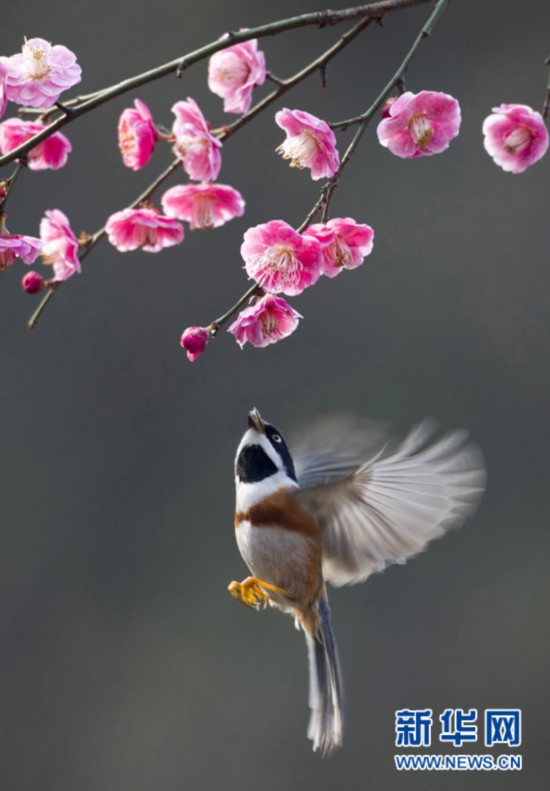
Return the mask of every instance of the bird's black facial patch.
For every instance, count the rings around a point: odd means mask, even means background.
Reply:
[[[261,481],[269,477],[278,472],[277,468],[260,445],[245,445],[239,454],[236,464],[236,475],[241,482],[246,483],[253,483]]]
[[[265,424],[265,432],[266,436],[275,450],[281,458],[287,473],[293,480],[297,480],[293,461],[289,450],[284,439],[278,430],[273,426],[269,424]]]

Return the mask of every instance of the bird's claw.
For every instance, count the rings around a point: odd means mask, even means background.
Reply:
[[[265,609],[269,601],[269,596],[264,589],[265,588],[284,595],[288,595],[286,591],[276,586],[264,582],[253,577],[249,577],[241,583],[234,581],[229,584],[228,591],[232,596],[243,604],[258,611]]]

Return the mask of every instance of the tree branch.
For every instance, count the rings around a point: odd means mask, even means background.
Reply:
[[[149,187],[135,199],[129,208],[136,208],[142,203],[149,199],[156,190],[182,163],[179,159],[174,159],[170,165],[161,173]],[[32,315],[28,322],[28,326],[29,330],[33,330],[38,322],[44,310],[61,286],[63,281],[60,281],[51,286]],[[102,227],[84,244],[83,249],[79,256],[81,262],[106,234],[105,227]]]
[[[254,106],[245,114],[231,125],[224,128],[219,135],[220,140],[225,140],[292,87],[304,79],[317,69],[322,67],[356,37],[363,30],[370,24],[371,19],[364,19],[345,34],[332,46],[305,68],[296,73],[286,80],[280,80],[278,88]],[[134,208],[152,196],[156,190],[177,168],[181,164],[179,159],[175,159],[163,173],[131,204],[130,208]],[[60,282],[51,286],[32,315],[28,322],[28,328],[33,331],[44,310],[61,285]],[[255,286],[246,293],[228,313],[212,324],[219,327],[259,288]],[[80,261],[86,256],[105,235],[105,230],[103,227],[91,237],[80,255]]]
[[[333,126],[348,126],[355,122],[360,124],[341,161],[339,169],[331,179],[322,187],[320,197],[297,230],[300,234],[307,226],[320,209],[323,208],[323,221],[328,220],[328,208],[334,191],[344,170],[351,159],[370,121],[393,89],[402,79],[410,64],[419,50],[423,42],[430,34],[448,4],[448,0],[438,0],[432,13],[422,28],[401,64],[388,83],[367,110],[361,115],[347,121]],[[232,308],[223,315],[223,322],[227,321],[233,314],[237,312],[247,299],[254,294],[259,286],[255,283],[254,286],[248,289]],[[212,324],[215,326],[220,324],[220,320]]]
[[[379,19],[390,13],[429,2],[431,0],[379,0],[381,1],[342,10],[314,12],[281,20],[243,31],[232,32],[228,38],[214,41],[184,56],[116,84],[98,92],[82,104],[75,106],[70,100],[65,105],[71,111],[61,115],[46,128],[15,149],[0,158],[0,167],[13,161],[71,122],[111,100],[127,92],[165,76],[188,67],[231,45],[255,38],[261,38],[308,26],[324,27],[358,19]]]

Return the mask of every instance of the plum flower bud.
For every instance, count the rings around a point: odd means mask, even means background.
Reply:
[[[81,273],[81,265],[79,257],[79,242],[71,228],[68,219],[64,213],[57,209],[45,211],[45,215],[40,224],[40,235],[43,241],[42,256],[44,264],[52,265],[55,281],[65,281],[76,273]]]
[[[284,299],[267,294],[253,305],[247,308],[240,313],[234,323],[228,328],[228,332],[232,333],[242,349],[247,341],[257,347],[262,348],[270,344],[275,343],[291,334],[297,328],[299,320],[303,317],[289,305]]]
[[[351,218],[336,218],[324,224],[312,224],[304,231],[304,235],[311,236],[317,239],[321,246],[322,256],[322,273],[332,279],[344,269],[353,269],[362,264],[365,257],[370,254],[373,248],[374,230],[366,224],[358,224]]]
[[[220,150],[222,143],[214,136],[210,132],[211,127],[204,117],[197,104],[191,97],[186,100],[178,102],[171,108],[176,117],[172,128],[175,138],[174,153],[182,161],[184,169],[191,179],[199,181],[207,181],[214,180],[218,175],[221,165],[221,157]]]
[[[306,288],[312,285],[319,279],[321,272],[321,247],[316,239],[299,234],[292,227],[282,220],[275,220],[250,228],[245,232],[241,252],[248,275],[267,291],[274,293],[284,293],[291,296],[299,294]]]
[[[34,271],[29,271],[22,279],[22,286],[25,292],[31,294],[35,294],[41,291],[44,287],[44,279],[41,274]]]
[[[206,182],[199,184],[177,185],[167,190],[161,198],[162,207],[166,216],[189,222],[191,230],[218,227],[236,217],[243,215],[245,204],[240,193],[231,186]]]
[[[483,124],[482,129],[484,136],[484,147],[495,163],[501,167],[504,171],[516,174],[524,171],[543,157],[549,146],[549,135],[542,115],[528,106],[520,104],[503,104],[498,107],[493,108],[493,113],[486,118]]]
[[[290,159],[290,167],[305,168],[310,168],[312,180],[318,180],[325,177],[332,177],[339,167],[339,156],[336,146],[336,138],[332,130],[327,123],[304,111],[284,108],[275,115],[275,122],[286,132],[287,136],[285,140],[276,150],[285,159]]]
[[[397,97],[389,97],[385,102],[380,111],[380,114],[383,119],[390,117],[390,109],[391,105],[395,102]]]
[[[186,350],[188,359],[192,362],[204,352],[211,336],[207,328],[201,327],[188,327],[183,333],[180,340],[180,345]]]
[[[140,248],[147,252],[157,252],[164,248],[181,243],[184,238],[184,227],[175,220],[162,216],[156,208],[133,209],[129,208],[115,213],[108,218],[105,227],[109,242],[121,252],[133,251]]]
[[[16,257],[19,257],[26,264],[33,264],[40,252],[42,247],[42,241],[35,237],[20,235],[11,235],[6,231],[3,219],[3,215],[0,215],[0,272],[4,271],[11,267]]]
[[[55,132],[48,138],[44,140],[27,153],[27,164],[29,169],[37,171],[49,169],[58,170],[66,164],[68,155],[72,150],[72,145],[65,135],[60,132]],[[0,151],[3,155],[9,153],[46,128],[45,124],[24,121],[18,118],[10,118],[0,124]]]
[[[21,53],[8,57],[0,58],[0,64],[5,69],[7,77],[7,98],[18,104],[38,108],[48,108],[56,102],[64,91],[81,81],[81,69],[76,60],[76,56],[63,45],[53,45],[40,38],[33,38],[25,41]]]
[[[118,124],[118,142],[124,165],[136,171],[146,165],[153,153],[159,134],[154,124],[152,115],[148,107],[141,100],[135,99],[134,104],[135,108],[127,108],[121,113]]]
[[[230,113],[244,113],[250,108],[254,86],[264,84],[266,77],[265,54],[258,50],[257,39],[250,40],[224,49],[214,54],[209,60],[208,73],[208,86],[212,92],[224,99],[224,111]]]
[[[449,95],[439,92],[423,91],[415,95],[410,92],[406,92],[397,98],[388,108],[389,116],[381,121],[377,128],[379,142],[397,156],[404,158],[413,158],[440,153],[448,148],[450,141],[458,135],[461,121],[460,107],[458,101]]]

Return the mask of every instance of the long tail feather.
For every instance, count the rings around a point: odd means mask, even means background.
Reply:
[[[343,689],[336,643],[332,627],[330,611],[327,598],[323,597],[318,602],[318,631],[313,637],[306,632],[306,639],[308,648],[310,683],[309,702],[311,713],[308,729],[308,736],[313,742],[313,750],[319,750],[322,756],[328,755],[332,750],[342,744],[343,732]]]

